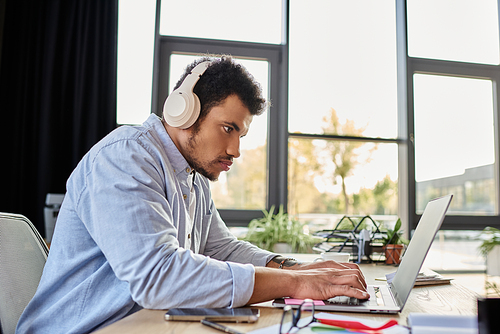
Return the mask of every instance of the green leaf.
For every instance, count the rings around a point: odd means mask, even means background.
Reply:
[[[249,224],[249,229],[246,236],[243,240],[253,243],[257,246],[271,251],[276,243],[283,242],[290,244],[295,252],[305,252],[318,241],[315,237],[308,235],[303,232],[304,224],[299,222],[296,218],[289,215],[284,211],[283,205],[280,205],[278,212],[274,214],[275,207],[272,206],[269,211],[263,210],[264,217],[257,219],[253,219]]]

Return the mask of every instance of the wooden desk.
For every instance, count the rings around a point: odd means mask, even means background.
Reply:
[[[397,320],[401,325],[406,325],[406,319],[409,313],[455,314],[468,315],[473,315],[477,314],[476,294],[465,287],[452,282],[451,284],[431,286],[414,287],[404,308],[400,314],[390,315],[335,312],[339,314],[382,321],[386,321],[392,318]],[[164,320],[165,310],[152,310],[144,309],[96,332],[100,334],[110,334],[114,333],[129,334],[194,333],[192,334],[205,333],[221,334],[221,332],[195,322],[168,322]],[[273,308],[270,302],[255,305],[261,310],[260,320],[253,324],[237,324],[229,323],[228,326],[245,333],[257,329],[270,326],[279,323],[282,313],[282,309]],[[374,280],[375,278],[382,277],[387,273],[393,272],[397,269],[391,266],[370,264],[362,264],[361,267],[368,284],[380,284],[384,282]]]

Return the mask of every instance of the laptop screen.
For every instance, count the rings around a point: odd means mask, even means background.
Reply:
[[[395,276],[391,285],[391,289],[398,306],[402,307],[406,302],[419,272],[437,232],[440,228],[452,198],[452,194],[432,200],[428,203],[420,220]]]

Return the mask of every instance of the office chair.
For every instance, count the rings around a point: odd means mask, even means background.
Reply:
[[[5,334],[13,334],[21,314],[34,295],[39,283],[48,254],[48,248],[44,241],[32,223],[25,217],[21,215],[4,213],[0,213],[0,333]]]

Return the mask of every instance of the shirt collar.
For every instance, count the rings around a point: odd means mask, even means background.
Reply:
[[[190,173],[194,171],[189,165],[188,163],[176,146],[161,122],[161,118],[155,114],[151,114],[146,122],[149,123],[158,135],[165,149],[166,154],[173,168],[176,175],[180,176],[179,174],[185,175],[186,178]]]

